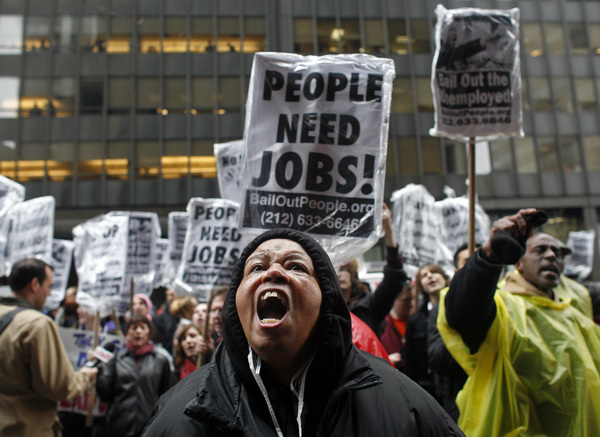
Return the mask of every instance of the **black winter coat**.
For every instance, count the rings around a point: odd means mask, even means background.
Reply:
[[[146,436],[277,436],[265,398],[251,372],[248,362],[249,347],[236,308],[236,292],[243,276],[243,267],[248,256],[264,241],[274,238],[285,238],[298,242],[313,260],[316,277],[323,295],[317,329],[317,341],[314,358],[307,371],[302,420],[302,432],[303,436],[462,436],[462,432],[433,398],[386,362],[358,350],[352,343],[351,322],[348,308],[343,297],[335,271],[323,249],[311,238],[297,231],[279,229],[266,232],[251,242],[242,253],[232,275],[232,282],[223,307],[223,339],[209,363],[188,376],[161,398],[153,417],[144,432]],[[264,365],[260,374],[283,435],[287,437],[298,436],[299,432],[296,423],[296,400],[289,388],[278,384],[270,376]]]
[[[168,359],[163,355],[154,350],[136,358],[131,350],[124,348],[117,353],[101,370],[98,375],[96,384],[97,392],[101,400],[108,403],[106,418],[107,435],[122,437],[139,436],[150,418],[153,408],[160,396],[164,393],[173,385],[174,377],[170,370]]]

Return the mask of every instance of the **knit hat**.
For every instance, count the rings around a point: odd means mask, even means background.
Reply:
[[[142,299],[145,302],[148,309],[146,316],[151,322],[152,318],[152,310],[153,306],[151,301],[149,297],[143,294],[139,293],[135,294],[133,298],[134,300],[138,298]]]

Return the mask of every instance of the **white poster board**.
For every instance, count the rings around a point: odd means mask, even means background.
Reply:
[[[292,228],[310,233],[324,246],[335,264],[350,261],[365,252],[377,242],[381,234],[381,220],[392,83],[395,73],[393,60],[363,54],[311,56],[283,53],[257,53],[254,58],[247,104],[244,140],[246,151],[242,174],[244,197],[240,217],[240,232],[255,234],[271,228]]]
[[[584,230],[582,231],[573,231],[569,232],[566,245],[572,250],[572,253],[566,257],[563,273],[568,276],[580,281],[586,280],[591,273],[593,268],[594,248],[595,238],[596,234],[594,230]]]
[[[244,153],[244,144],[243,140],[238,140],[225,143],[218,143],[214,145],[214,154],[216,159],[217,169],[217,175],[219,187],[220,197],[226,199],[235,201],[241,203],[243,199],[242,183],[240,178],[241,174],[241,169]]]
[[[435,125],[429,134],[465,141],[470,138],[491,139],[503,136],[523,136],[519,47],[519,24],[520,12],[518,8],[507,10],[490,10],[470,8],[447,9],[439,4],[435,10],[437,18],[435,37],[436,49],[433,61],[431,83],[434,105]]]
[[[189,219],[181,263],[177,274],[176,291],[192,294],[201,302],[206,302],[210,296],[211,290],[217,286],[230,284],[233,268],[246,242],[238,230],[239,203],[223,199],[214,199],[192,198],[189,202],[187,208]]]
[[[8,235],[9,229],[7,216],[8,211],[15,205],[25,200],[25,187],[18,183],[10,179],[0,175],[0,277],[9,273],[5,271],[6,260],[5,260]]]
[[[65,294],[68,283],[72,262],[74,247],[73,240],[54,239],[52,249],[53,283],[51,289],[51,295],[47,297],[45,304],[45,308],[50,309],[54,309],[58,308],[65,297]]]

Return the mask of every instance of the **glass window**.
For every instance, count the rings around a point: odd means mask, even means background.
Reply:
[[[309,18],[294,18],[294,51],[298,53],[305,54],[309,54],[313,53],[313,43],[312,20]]]
[[[78,179],[84,179],[88,180],[93,179],[99,179],[102,173],[104,161],[102,142],[83,142],[79,144],[78,151]]]
[[[540,159],[540,166],[542,172],[559,172],[559,165],[556,144],[554,137],[542,137],[538,139],[538,148]]]
[[[128,78],[111,78],[109,82],[109,99],[108,106],[110,112],[114,112],[114,110],[121,108],[128,108],[131,106],[132,88],[132,79]]]
[[[107,158],[104,162],[106,175],[110,179],[118,179],[122,180],[127,179],[129,171],[129,164],[130,142],[109,142],[107,146]]]
[[[401,77],[396,77],[394,80],[392,92],[392,111],[395,113],[413,113],[413,105],[411,85],[409,78]]]
[[[214,156],[214,142],[211,140],[198,140],[193,142],[192,147],[192,156]]]
[[[520,174],[536,174],[537,172],[536,158],[533,137],[525,137],[523,138],[515,138],[515,149],[517,168],[517,172]]]
[[[378,19],[367,19],[364,21],[365,31],[365,40],[366,44],[365,51],[368,53],[378,54],[382,54],[385,52],[384,47],[384,43],[383,28],[382,21]]]
[[[402,18],[398,19],[388,19],[388,41],[390,52],[401,55],[406,55],[408,52],[408,36],[406,30],[405,20]]]
[[[103,85],[102,79],[90,78],[84,78],[81,80],[80,95],[80,101],[81,111],[84,113],[97,113],[101,112],[104,98]]]
[[[184,53],[188,51],[187,34],[186,27],[187,29],[187,22],[186,18],[167,18],[165,22],[165,34],[163,44],[163,51],[166,53]]]
[[[240,27],[239,19],[235,18],[218,18],[218,29],[217,52],[238,52],[241,50]]]
[[[265,31],[265,18],[245,18],[245,32],[243,44],[243,53],[253,53],[265,50],[265,42],[266,38]]]
[[[212,112],[215,103],[214,82],[212,78],[193,78],[192,91],[192,105],[194,109],[200,112]]]
[[[61,15],[56,18],[54,25],[54,44],[57,48],[59,53],[75,53],[77,49],[76,26],[77,21],[73,16],[67,15]]]
[[[20,108],[22,112],[23,116],[37,116],[42,115],[45,113],[48,101],[47,94],[48,81],[44,79],[23,79],[22,94],[20,104]],[[0,93],[2,93],[3,89],[0,89]],[[16,92],[18,93],[18,87]]]
[[[159,175],[160,158],[159,153],[159,145],[158,141],[141,141],[136,143],[136,156],[137,174],[139,178],[157,178]]]
[[[0,118],[16,118],[19,107],[19,86],[20,80],[16,77],[0,77]]]
[[[36,160],[44,160],[46,156],[44,144],[42,143],[23,143],[20,151],[21,153],[20,158],[27,161]]]
[[[466,143],[447,140],[445,142],[445,154],[448,173],[455,174],[468,174],[468,164],[467,149]],[[434,148],[431,146],[431,155],[436,161],[438,160],[437,155],[439,155],[439,142],[437,147],[438,151],[436,155]],[[441,164],[441,158],[439,162],[434,163],[439,170],[434,172],[438,173],[442,173]],[[427,159],[424,153],[423,158],[425,166]]]
[[[155,112],[160,107],[160,93],[159,80],[154,78],[139,78],[137,84],[137,108],[145,111],[143,112]]]
[[[552,78],[552,82],[555,104],[556,110],[567,113],[573,113],[574,109],[573,104],[573,98],[571,90],[570,81],[565,78]]]
[[[578,141],[577,137],[561,137],[560,142],[562,158],[562,165],[565,172],[570,173],[582,173],[582,166],[580,153]]]
[[[23,33],[23,17],[14,15],[0,15],[0,54],[18,54],[22,53],[21,36]]]
[[[84,52],[93,53],[98,53],[106,51],[106,44],[107,46],[105,31],[105,22],[103,18],[96,16],[88,16],[82,18],[81,27],[81,35],[80,44]]]
[[[526,88],[530,92],[533,110],[538,111],[547,111],[552,109],[552,102],[550,98],[550,93],[548,81],[545,77],[529,77],[529,87]],[[526,106],[528,106],[528,100],[527,95],[524,91]]]
[[[336,28],[335,19],[319,19],[317,23],[317,28],[318,50],[320,54],[334,53],[338,53],[339,29]]]
[[[537,57],[542,55],[544,51],[543,45],[543,41],[541,29],[539,23],[522,23],[522,27],[523,41],[524,49],[527,54],[532,57]]]
[[[130,18],[111,17],[110,22],[110,33],[106,47],[106,51],[110,54],[118,54],[129,53],[131,50],[130,46],[132,27],[133,20]]]
[[[47,50],[50,46],[49,36],[50,34],[50,19],[47,17],[41,17],[29,16],[26,21],[25,26],[24,47],[26,51],[38,51]]]
[[[51,101],[55,107],[55,115],[60,117],[65,116],[71,116],[74,114],[75,106],[75,78],[57,78],[55,77],[52,82]],[[100,88],[100,99],[99,106],[102,107],[102,91]],[[83,102],[83,90],[81,98]],[[82,84],[86,83],[82,80]]]
[[[190,51],[197,53],[202,53],[209,52],[214,50],[214,43],[212,35],[212,18],[194,18],[192,21],[192,32],[190,44]]]
[[[593,82],[591,78],[576,78],[575,81],[575,87],[577,99],[577,103],[579,111],[583,111],[596,110],[596,104],[595,91],[593,86]]]
[[[587,170],[591,172],[592,171],[600,172],[600,136],[584,136],[583,139],[583,143]]]
[[[547,23],[545,27],[546,38],[548,51],[549,55],[565,55],[564,36],[562,26],[560,23]]]
[[[588,27],[590,39],[590,45],[592,50],[594,54],[600,54],[600,23],[589,23]]]
[[[416,78],[416,84],[417,100],[418,110],[424,112],[433,112],[433,99],[431,89],[431,78]]]
[[[413,137],[402,137],[398,139],[398,166],[401,174],[412,175],[418,174],[419,169],[417,152],[416,139]],[[393,157],[393,154],[388,152],[388,158],[387,169],[393,169],[394,165],[392,161]]]
[[[219,107],[230,111],[234,111],[239,112],[242,104],[242,99],[240,93],[240,79],[237,77],[229,78],[225,77],[220,79],[220,102]]]
[[[160,20],[157,18],[142,17],[137,21],[140,41],[140,49],[141,53],[157,53],[161,51],[160,36]]]
[[[410,21],[411,31],[411,35],[412,53],[431,53],[429,26],[427,20],[421,20],[415,19]]]
[[[589,49],[587,37],[584,25],[577,23],[569,23],[568,26],[569,40],[570,44],[571,54],[582,55],[587,54]]]
[[[40,180],[45,178],[47,165],[46,158],[46,150],[43,143],[23,143],[21,149],[21,160],[18,166],[18,171],[16,175],[17,180],[22,182],[30,180]]]
[[[337,37],[338,37],[341,43],[341,53],[357,53],[361,52],[361,43],[360,36],[359,23],[357,19],[341,19],[341,29],[339,29]]]
[[[164,156],[188,156],[188,149],[186,141],[165,141],[164,146]]]
[[[188,95],[185,78],[165,78],[165,107],[170,111],[183,112],[183,110],[187,108],[187,101]]]
[[[509,139],[500,139],[489,142],[491,157],[492,166],[495,171],[507,171],[512,169],[512,155],[511,144]]]

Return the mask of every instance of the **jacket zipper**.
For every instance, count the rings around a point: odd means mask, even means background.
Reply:
[[[379,379],[362,384],[350,386],[346,387],[335,393],[333,395],[328,402],[324,410],[318,425],[317,430],[316,436],[318,437],[322,435],[322,429],[324,420],[329,410],[334,403],[344,394],[348,392],[356,390],[360,390],[374,386],[379,384]]]

